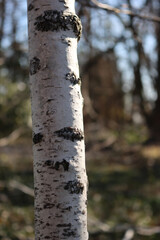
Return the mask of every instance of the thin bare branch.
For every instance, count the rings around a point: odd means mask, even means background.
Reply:
[[[23,128],[19,128],[15,130],[8,136],[0,139],[0,147],[2,147],[6,146],[11,143],[18,139],[24,131],[24,129]]]
[[[144,228],[146,227],[132,226],[129,224],[115,225],[117,226],[111,227],[105,223],[98,221],[100,220],[94,219],[94,220],[89,218],[88,221],[89,227],[90,225],[92,229],[95,229],[95,231],[91,231],[90,234],[90,236],[97,236],[103,234],[103,235],[107,235],[110,233],[123,233],[124,231],[124,236],[122,240],[132,240],[136,234],[143,236],[151,236],[155,234],[160,234],[160,226],[150,227]]]
[[[4,181],[0,181],[0,187],[3,188],[4,188],[4,187],[9,189],[10,191],[10,188],[17,189],[22,192],[32,197],[34,197],[34,190],[31,188],[15,180],[12,180],[8,183],[7,183]]]
[[[113,12],[117,14],[123,14],[128,15],[130,16],[139,18],[145,20],[157,22],[160,22],[160,17],[153,15],[147,15],[135,13],[134,12],[130,10],[126,10],[113,7],[107,4],[105,4],[101,3],[96,0],[91,0],[91,2],[95,4],[98,7],[110,12]]]
[[[137,227],[137,229],[136,229],[138,234],[141,235],[146,236],[150,236],[156,234],[160,234],[160,226],[154,226],[156,227],[147,228]]]
[[[9,181],[9,186],[13,188],[15,188],[32,197],[34,197],[34,190],[31,188],[25,185],[14,180],[13,179],[10,183]]]

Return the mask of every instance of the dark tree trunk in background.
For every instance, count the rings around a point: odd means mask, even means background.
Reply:
[[[0,48],[1,50],[2,39],[4,34],[3,30],[4,32],[4,28],[5,14],[6,4],[6,0],[1,0],[0,3]]]
[[[156,23],[155,29],[157,44],[157,75],[155,78],[154,85],[155,83],[155,89],[157,94],[157,98],[155,102],[154,108],[152,112],[149,117],[148,126],[149,126],[150,134],[151,138],[155,141],[160,141],[160,23]],[[159,1],[158,15],[160,16],[160,3]]]
[[[157,95],[157,98],[151,111],[146,110],[146,100],[144,96],[144,91],[143,87],[142,78],[141,68],[143,67],[147,57],[144,52],[142,41],[143,40],[139,38],[139,31],[133,20],[134,20],[132,16],[130,18],[130,23],[129,28],[131,29],[133,36],[134,39],[135,37],[135,46],[134,50],[136,51],[138,58],[137,62],[133,68],[134,72],[134,79],[133,100],[133,105],[135,104],[134,103],[138,106],[141,113],[144,118],[149,131],[149,142],[156,141],[160,141],[160,123],[159,125],[160,117],[160,23],[154,23],[155,29],[155,36],[157,43],[157,64],[156,68],[157,74],[154,80],[154,77],[153,79],[153,83],[155,91]],[[159,16],[160,15],[160,2],[156,0],[157,6],[159,5],[155,10],[153,6],[152,7],[153,1],[144,3],[149,6],[154,11],[155,15]],[[132,1],[128,0],[128,4],[130,8],[131,10],[132,8]]]

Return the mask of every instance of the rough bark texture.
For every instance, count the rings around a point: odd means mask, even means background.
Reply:
[[[81,95],[79,72],[77,57],[77,43],[80,38],[81,32],[81,23],[74,10],[74,0],[28,0],[29,45],[30,81],[32,105],[33,137],[34,169],[35,199],[35,228],[36,240],[46,240],[44,239],[61,240],[65,239],[72,240],[87,240],[88,236],[86,224],[86,204],[87,180],[85,166],[84,139],[83,132],[83,120],[82,111],[83,99]]]

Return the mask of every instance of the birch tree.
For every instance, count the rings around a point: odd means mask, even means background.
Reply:
[[[86,223],[86,202],[87,180],[85,166],[83,123],[82,107],[83,101],[80,88],[81,82],[77,58],[77,43],[80,38],[82,29],[80,20],[75,13],[75,0],[28,0],[29,58],[30,80],[32,111],[33,133],[34,176],[35,202],[35,240],[43,240],[47,239],[58,240],[66,239],[73,240],[88,239]]]

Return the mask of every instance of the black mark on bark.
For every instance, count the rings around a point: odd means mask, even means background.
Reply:
[[[42,149],[37,149],[37,151],[42,151],[44,149],[40,148]]]
[[[69,224],[57,224],[57,227],[60,228],[64,228],[63,231],[63,236],[68,237],[72,236],[76,236],[76,231],[75,231],[72,229],[70,228],[72,227],[71,223],[67,223]]]
[[[84,135],[83,135],[82,131],[76,128],[68,127],[66,127],[57,131],[54,132],[59,136],[57,137],[63,137],[65,139],[73,141],[76,140],[80,140],[84,139]]]
[[[60,212],[70,211],[72,208],[72,206],[64,207],[64,208],[60,205],[62,204],[57,204],[56,208],[57,206],[57,209],[60,209],[62,211]]]
[[[40,133],[35,134],[34,132],[33,139],[33,143],[36,144],[41,142],[42,141],[43,135]]]
[[[63,167],[64,171],[68,171],[69,169],[69,162],[67,162],[64,158],[62,162],[56,161],[58,162],[51,161],[53,160],[48,160],[45,162],[45,166],[48,166],[58,171],[61,165]]]
[[[69,191],[69,193],[74,194],[82,194],[84,189],[84,185],[80,182],[75,180],[76,181],[70,181],[65,185],[64,189]]]
[[[37,57],[34,57],[34,58],[30,60],[30,64],[29,68],[30,70],[30,74],[33,75],[37,73],[40,69],[41,68],[40,61]]]
[[[81,214],[82,212],[82,215],[85,215],[85,210],[82,210]]]
[[[30,10],[34,9],[34,5],[33,4],[29,4],[28,7],[28,11],[32,11]]]
[[[82,31],[82,27],[81,22],[77,15],[69,14],[63,14],[63,12],[62,11],[52,10],[46,10],[48,11],[44,11],[44,13],[37,17],[35,23],[34,22],[35,28],[36,30],[44,32],[50,31],[54,31],[65,30],[63,31],[70,30],[71,27],[73,31],[78,40],[80,39]]]
[[[75,237],[76,235],[76,231],[73,231],[69,229],[64,229],[63,232],[64,230],[63,236],[67,237],[71,237],[71,236]]]
[[[47,102],[50,102],[56,100],[54,99],[48,99]]]
[[[69,80],[73,85],[78,84],[79,84],[81,83],[81,79],[76,77],[76,76],[72,71],[71,73],[67,73],[65,78],[67,79],[65,80]]]
[[[82,27],[81,22],[78,16],[76,15],[71,15],[71,24],[73,31],[75,34],[79,42],[82,32]]]
[[[53,163],[55,163],[51,160],[47,160],[46,162],[45,160],[45,165],[48,166],[53,166]]]
[[[38,194],[38,188],[36,187],[35,186],[34,190],[35,198]]]
[[[69,164],[64,158],[62,162],[58,162],[58,160],[55,164],[55,169],[58,170],[59,170],[60,165],[62,165],[64,169],[64,171],[68,171],[69,169]]]
[[[71,40],[67,39],[67,36],[66,35],[62,35],[61,39],[62,43],[66,44],[67,46],[71,46]]]
[[[71,223],[67,224],[57,224],[57,227],[69,227],[70,228],[71,227]]]
[[[39,212],[43,210],[43,208],[39,207],[35,207],[36,212]],[[38,221],[38,220],[37,219],[37,221]]]
[[[45,204],[44,205],[44,209],[50,209],[54,207],[55,205],[56,204],[47,203]]]
[[[63,211],[61,212],[69,211],[73,208],[70,206],[68,207],[60,209]]]

